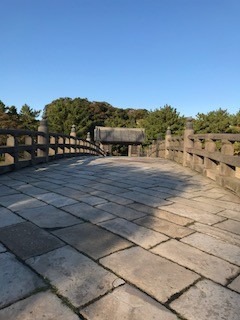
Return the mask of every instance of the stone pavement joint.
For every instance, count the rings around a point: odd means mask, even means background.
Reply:
[[[240,306],[240,198],[231,192],[220,187],[213,181],[176,163],[166,160],[146,158],[112,157],[78,157],[62,159],[51,163],[27,168],[0,176],[0,320],[120,320],[124,319],[129,320],[239,320]]]

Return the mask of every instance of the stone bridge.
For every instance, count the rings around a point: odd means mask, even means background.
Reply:
[[[189,320],[239,320],[240,310],[240,198],[209,179],[190,169],[170,160],[157,158],[93,157],[86,156],[55,160],[1,175],[0,182],[0,320],[27,320],[38,319],[75,320],[79,319],[98,320],[149,320],[153,319],[170,320],[184,319]]]

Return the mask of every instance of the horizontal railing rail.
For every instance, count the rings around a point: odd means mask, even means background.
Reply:
[[[46,131],[35,131],[15,129],[0,129],[0,174],[28,166],[50,161],[51,160],[59,159],[65,157],[70,157],[82,155],[103,156],[106,154],[104,152],[99,146],[88,140],[76,137],[74,125],[70,135],[47,132],[46,128],[46,120],[42,120],[39,128]]]
[[[194,134],[192,123],[192,119],[188,119],[186,125],[185,131],[183,136],[172,136],[170,130],[168,129],[166,134],[164,148],[166,149],[159,152],[155,151],[159,150],[158,141],[149,146],[149,150],[155,150],[150,156],[155,156],[175,161],[183,165],[191,168],[214,180],[221,185],[232,190],[240,196],[240,134],[219,133],[199,134]],[[163,146],[162,141],[161,144]]]

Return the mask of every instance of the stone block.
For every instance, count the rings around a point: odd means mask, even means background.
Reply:
[[[148,229],[143,227],[136,224],[120,218],[116,218],[99,224],[101,225],[101,226],[129,240],[146,249],[148,249],[159,243],[168,239],[169,238],[157,232]]]
[[[174,295],[186,288],[200,278],[197,274],[178,265],[166,259],[145,250],[139,247],[134,247],[122,251],[111,254],[111,255],[100,260],[100,263],[119,275],[125,280],[131,283],[157,300],[163,303],[165,302]]]
[[[206,252],[235,264],[240,266],[240,247],[230,244],[218,239],[216,239],[208,235],[200,233],[195,233],[189,236],[188,236],[181,240],[183,242],[199,249]]]
[[[170,237],[175,238],[181,238],[186,236],[194,232],[194,231],[190,229],[170,222],[166,220],[160,219],[156,217],[150,216],[145,216],[145,217],[135,220],[134,222],[138,224],[154,230],[162,233]]]
[[[3,207],[0,207],[0,228],[14,224],[20,223],[25,221],[24,220],[12,212],[10,210]]]
[[[66,206],[62,209],[74,215],[83,219],[91,222],[94,223],[102,222],[103,221],[114,218],[115,216],[110,213],[107,212],[99,209],[90,205],[80,202],[82,203],[77,203],[72,205]]]
[[[148,206],[155,207],[155,208],[158,207],[171,204],[173,202],[162,199],[161,199],[155,196],[152,196],[136,192],[132,191],[133,192],[129,191],[130,192],[122,193],[121,196],[123,197],[134,201]]]
[[[199,282],[182,295],[176,300],[171,303],[170,306],[173,309],[183,317],[189,320],[199,320],[197,319],[206,320],[239,320],[240,310],[240,299],[239,294],[235,293],[230,290],[212,282],[208,280],[204,280]]]
[[[50,292],[42,292],[31,296],[25,299],[15,303],[8,307],[4,309],[0,310],[0,320],[31,320],[35,319],[40,320],[48,320],[52,319],[63,320],[79,320],[79,317],[75,313],[62,303],[62,301],[56,296]]]
[[[34,291],[42,288],[46,287],[42,280],[32,271],[27,267],[18,261],[15,256],[9,253],[5,252],[5,253],[0,254],[0,298],[0,309],[14,302],[27,296]],[[2,320],[10,320],[7,317]],[[1,320],[1,314],[0,315]]]
[[[137,211],[122,205],[117,204],[112,202],[108,202],[108,203],[97,206],[97,208],[98,208],[105,211],[115,215],[116,216],[127,219],[128,220],[132,220],[136,219],[145,215],[144,213],[140,212]]]
[[[1,229],[0,236],[0,241],[8,247],[13,253],[19,257],[24,260],[35,255],[39,255],[57,248],[63,245],[62,241],[61,241],[52,235],[29,222],[24,222],[18,224],[6,227]]]
[[[0,205],[1,205],[11,210],[11,211],[15,211],[22,210],[28,208],[34,208],[42,206],[44,206],[44,203],[36,199],[26,195],[22,194],[15,194],[11,195],[7,195],[2,197],[0,197]]]
[[[239,212],[231,210],[223,210],[225,211],[221,211],[221,212],[217,214],[220,216],[221,216],[231,219],[235,220],[240,221],[240,216]]]
[[[59,228],[69,226],[83,222],[81,220],[76,218],[62,210],[57,208],[50,205],[46,205],[41,207],[30,209],[32,208],[18,211],[17,213],[26,219],[32,222],[38,226],[42,228]]]
[[[188,245],[175,240],[171,240],[167,242],[159,245],[151,251],[173,261],[198,273],[214,281],[224,285],[227,284],[229,278],[231,278],[236,275],[240,270],[239,268],[219,258],[215,257]]]
[[[56,288],[58,294],[68,299],[73,306],[78,308],[103,295],[114,287],[113,284],[118,277],[103,268],[87,257],[68,246],[65,246],[40,256],[29,259],[26,262],[40,274],[49,280],[51,284]]]
[[[59,208],[68,205],[72,204],[77,203],[77,201],[73,199],[51,192],[50,192],[48,193],[47,193],[36,196],[37,198],[38,199],[46,203],[56,207]]]
[[[232,281],[228,286],[229,288],[233,290],[238,292],[239,294],[240,292],[240,275]]]
[[[163,320],[178,320],[177,316],[171,312],[165,307],[151,298],[147,295],[139,290],[126,284],[121,287],[116,289],[112,292],[90,305],[85,308],[80,312],[84,317],[84,319],[91,320],[123,320],[144,320],[148,319]]]
[[[240,235],[240,222],[228,219],[228,220],[222,222],[214,225],[214,227],[216,227],[230,232],[233,233]],[[240,217],[240,212],[239,215]]]
[[[130,242],[101,228],[96,226],[89,223],[84,223],[75,226],[66,228],[52,232],[57,236],[80,251],[85,253],[95,259],[99,258],[114,252],[128,247],[132,245]]]

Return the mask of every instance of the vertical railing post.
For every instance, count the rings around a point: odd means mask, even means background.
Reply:
[[[169,155],[170,151],[169,151],[171,136],[171,131],[169,126],[166,132],[165,139],[165,158],[168,159],[169,159]]]
[[[38,139],[37,140],[38,144],[45,146],[41,149],[38,149],[37,153],[38,157],[44,157],[47,163],[48,160],[49,144],[48,138],[49,140],[48,134],[48,130],[47,119],[45,114],[43,114],[42,119],[38,128],[38,131],[44,133],[44,135],[38,135]]]
[[[16,137],[12,135],[8,135],[7,138],[6,145],[10,147],[14,147],[14,152],[10,154],[6,153],[5,156],[5,162],[8,164],[15,164],[15,167],[18,162],[19,158],[18,153],[18,142]]]
[[[183,166],[191,166],[191,156],[187,151],[188,148],[192,148],[194,143],[190,138],[189,140],[189,135],[190,135],[194,134],[193,125],[193,119],[190,117],[186,119],[186,124],[184,132],[184,136],[183,151]]]
[[[72,153],[76,153],[77,150],[76,145],[76,126],[74,125],[72,125],[70,134],[71,138],[70,137],[71,150],[70,148],[71,152]],[[74,145],[74,147],[71,146]]]

